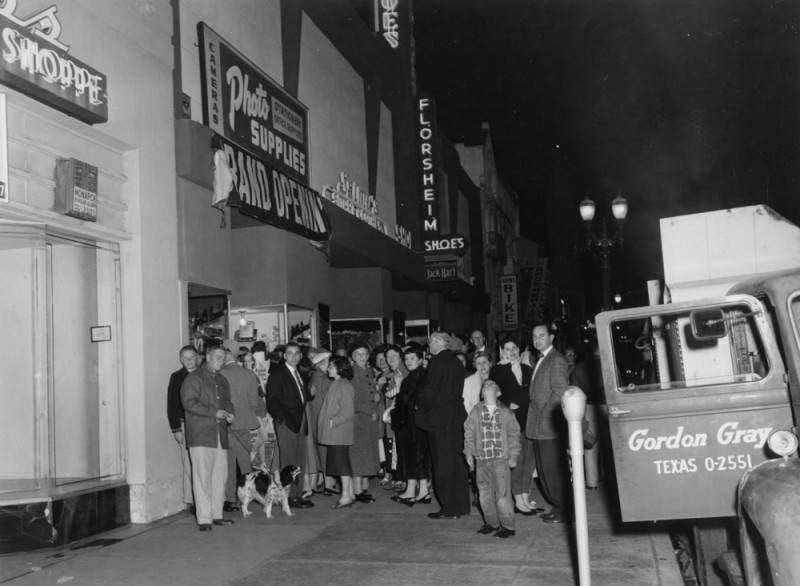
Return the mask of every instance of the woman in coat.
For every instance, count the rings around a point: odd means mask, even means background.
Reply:
[[[375,476],[380,468],[378,451],[379,427],[378,404],[381,398],[376,389],[376,381],[373,369],[369,363],[370,351],[366,344],[358,343],[351,350],[354,376],[352,381],[355,393],[354,402],[355,408],[354,431],[354,442],[350,453],[353,470],[353,481],[356,500],[363,503],[374,502],[374,497],[368,493],[370,476]]]
[[[395,398],[395,405],[392,411],[392,426],[395,433],[395,444],[397,452],[398,474],[407,481],[405,491],[391,499],[397,502],[411,506],[416,503],[430,504],[431,500],[428,480],[431,475],[431,467],[427,433],[414,424],[414,413],[418,396],[425,383],[426,370],[423,365],[424,350],[420,347],[409,348],[404,351],[404,361],[409,374],[401,381],[399,392]]]
[[[329,361],[331,353],[325,350],[309,352],[309,357],[314,366],[309,382],[309,392],[313,398],[309,403],[310,414],[309,429],[315,441],[315,449],[317,453],[324,484],[321,491],[318,488],[318,478],[313,487],[314,492],[321,492],[326,496],[334,494],[335,479],[326,473],[326,446],[322,445],[317,436],[317,423],[319,419],[319,414],[331,383],[328,373]]]
[[[318,441],[327,447],[325,467],[327,476],[340,476],[342,490],[340,499],[332,508],[337,509],[351,506],[356,497],[353,490],[352,471],[350,456],[350,447],[353,443],[354,433],[354,390],[350,380],[353,376],[353,370],[346,358],[334,357],[329,363],[328,374],[333,380],[322,402],[317,423],[317,433]]]

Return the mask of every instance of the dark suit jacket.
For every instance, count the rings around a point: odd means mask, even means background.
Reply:
[[[182,431],[182,424],[185,416],[180,394],[182,384],[186,377],[189,373],[184,366],[182,368],[172,373],[169,380],[167,396],[167,416],[172,433]]]
[[[281,423],[294,433],[300,433],[304,415],[304,405],[300,397],[297,382],[286,364],[282,363],[276,367],[273,367],[270,371],[266,389],[266,400],[267,410],[277,423]],[[312,399],[304,383],[302,392],[306,402]]]
[[[415,423],[418,427],[430,431],[436,431],[448,429],[455,426],[460,430],[466,418],[462,394],[464,385],[465,369],[453,352],[445,349],[431,359],[428,366],[426,380],[418,398],[415,419]]]
[[[531,367],[526,364],[521,364],[522,376],[522,384],[519,384],[512,370],[512,365],[508,363],[494,366],[491,370],[489,378],[498,384],[502,394],[500,400],[506,405],[513,403],[518,404],[519,408],[513,411],[521,430],[525,430],[528,415],[529,403],[530,384],[533,371]]]
[[[553,347],[543,360],[530,383],[530,400],[528,417],[526,425],[526,437],[533,439],[557,439],[562,433],[561,429],[564,419],[561,410],[561,398],[568,386],[568,364],[562,354]]]

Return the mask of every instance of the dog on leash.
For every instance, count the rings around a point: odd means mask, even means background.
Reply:
[[[254,500],[263,506],[267,519],[272,519],[272,507],[274,503],[279,503],[284,513],[288,516],[293,516],[289,503],[289,494],[290,486],[301,472],[301,467],[292,465],[288,465],[283,468],[277,476],[263,469],[253,471],[239,478],[237,485],[237,492],[244,518],[252,514],[248,509],[250,502]]]

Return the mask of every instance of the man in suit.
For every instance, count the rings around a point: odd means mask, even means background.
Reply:
[[[440,505],[440,511],[427,515],[434,519],[455,519],[470,513],[470,497],[468,481],[468,471],[463,454],[463,425],[466,418],[462,395],[466,370],[449,347],[450,336],[443,332],[434,332],[429,339],[429,350],[433,357],[429,361],[426,381],[418,400],[418,410],[415,417],[415,424],[428,432],[428,438],[431,451],[435,493]]]
[[[541,517],[546,523],[563,523],[569,515],[568,487],[569,481],[566,453],[566,427],[561,408],[561,398],[568,386],[568,365],[563,355],[553,347],[554,333],[548,324],[537,324],[533,330],[533,345],[541,355],[534,368],[530,385],[529,406],[525,436],[533,441],[533,449],[541,486],[545,498],[552,506],[551,512]]]
[[[306,460],[306,437],[309,432],[309,423],[306,416],[305,404],[312,399],[297,368],[302,356],[301,348],[296,342],[290,341],[285,345],[283,362],[270,369],[266,390],[266,401],[267,411],[273,418],[277,436],[281,468],[287,465],[302,466]],[[298,508],[307,508],[315,506],[311,500],[300,498],[301,489],[295,480],[290,491],[290,506]]]
[[[486,339],[484,333],[480,330],[476,330],[471,333],[467,357],[468,363],[471,364],[474,362],[474,355],[478,352],[486,352],[491,356],[486,344]]]
[[[227,457],[228,441],[228,425],[234,421],[234,407],[231,401],[229,383],[220,373],[227,352],[219,346],[208,345],[206,349],[206,363],[187,375],[181,387],[181,399],[185,414],[186,442],[188,446],[192,463],[192,474],[197,522],[201,531],[210,531],[213,525],[233,525],[233,520],[223,518],[223,505],[228,467]]]
[[[521,453],[516,467],[511,470],[511,488],[517,510],[524,515],[533,515],[537,508],[535,502],[531,502],[529,496],[535,463],[532,439],[525,438],[525,432],[530,401],[529,392],[533,371],[531,367],[521,363],[519,346],[514,338],[508,337],[502,340],[500,347],[506,362],[493,367],[489,376],[500,387],[502,400],[514,413],[520,428]]]

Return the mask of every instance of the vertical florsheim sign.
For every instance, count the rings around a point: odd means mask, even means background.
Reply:
[[[308,186],[307,109],[247,58],[203,22],[197,24],[200,48],[204,123],[221,138],[233,175],[233,181],[241,201],[239,211],[245,215],[316,240],[326,240],[329,235],[329,223],[319,194]]]
[[[435,108],[432,97],[421,95],[418,99],[418,131],[420,162],[420,191],[422,196],[421,207],[423,241],[439,236],[439,210],[436,156],[437,152],[434,140],[435,118]]]
[[[80,120],[90,124],[106,122],[108,118],[107,80],[105,75],[69,55],[69,47],[60,41],[61,26],[56,16],[57,7],[53,5],[23,20],[15,15],[16,0],[5,0],[0,10],[0,82]]]

